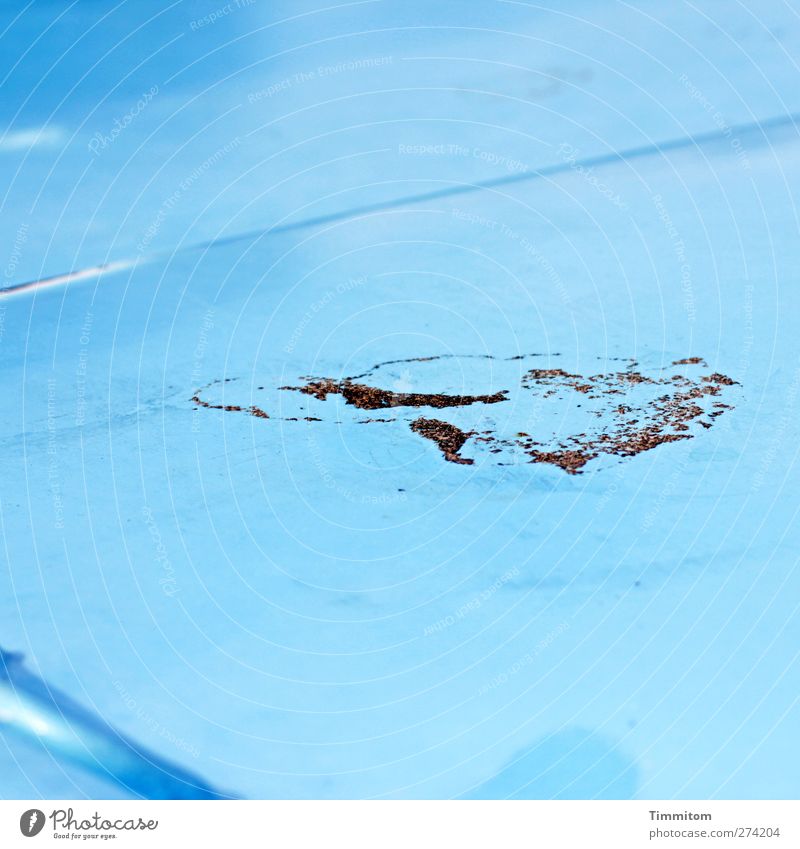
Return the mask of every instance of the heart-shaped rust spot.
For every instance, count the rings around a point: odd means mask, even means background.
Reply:
[[[448,463],[471,464],[475,461],[461,452],[490,454],[496,463],[523,462],[553,464],[570,474],[579,474],[587,463],[604,455],[630,457],[664,444],[692,438],[694,427],[708,428],[732,406],[719,398],[735,381],[717,372],[701,374],[709,368],[699,356],[676,360],[668,366],[644,373],[633,360],[626,360],[623,370],[584,375],[559,368],[528,368],[523,362],[543,355],[525,355],[504,359],[482,355],[474,357],[424,357],[380,363],[361,375],[339,379],[308,377],[300,385],[276,387],[280,393],[295,393],[321,413],[330,404],[329,397],[336,396],[355,411],[391,410],[391,417],[355,418],[356,423],[375,424],[404,423],[416,434],[434,443]],[[198,407],[233,412],[243,412],[261,419],[318,422],[326,419],[308,414],[287,416],[259,404],[206,400],[205,394],[230,382],[230,378],[209,384],[190,398]],[[423,384],[495,383],[502,378],[518,388],[482,393],[412,391],[414,377]],[[472,425],[414,412],[422,408],[450,411],[447,418],[465,420],[465,407],[474,418]],[[486,377],[476,374],[477,362],[492,366]],[[581,431],[569,430],[576,413],[582,421]],[[395,376],[393,387],[374,385]],[[297,412],[308,413],[302,404]]]

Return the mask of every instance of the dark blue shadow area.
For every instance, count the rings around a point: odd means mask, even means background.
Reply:
[[[4,734],[19,736],[39,744],[56,761],[77,765],[99,778],[114,782],[133,795],[151,799],[218,799],[231,797],[214,789],[199,776],[172,763],[137,745],[69,697],[49,687],[47,683],[23,667],[21,654],[0,651],[0,712],[4,717]]]

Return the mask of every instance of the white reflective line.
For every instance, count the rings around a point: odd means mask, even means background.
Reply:
[[[144,260],[138,259],[125,259],[90,267],[72,272],[65,273],[0,289],[0,298],[6,298],[36,290],[65,285],[74,282],[81,281],[132,268]]]

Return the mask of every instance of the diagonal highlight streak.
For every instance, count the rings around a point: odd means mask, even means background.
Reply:
[[[550,177],[573,170],[577,167],[590,168],[647,157],[685,148],[698,147],[728,138],[759,132],[765,136],[769,131],[783,127],[800,125],[800,112],[781,116],[640,146],[621,151],[613,151],[567,162],[560,162],[527,171],[475,183],[465,183],[385,201],[378,201],[281,225],[254,230],[232,236],[212,239],[182,248],[181,253],[254,240],[268,234],[278,234],[316,227],[400,207],[428,202]],[[144,257],[123,259],[92,267],[0,288],[0,298],[36,289],[62,285],[83,279],[97,277],[172,256],[175,252],[160,251]]]

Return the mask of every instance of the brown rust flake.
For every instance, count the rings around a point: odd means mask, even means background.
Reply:
[[[423,407],[442,408],[468,406],[476,403],[493,404],[507,400],[507,391],[498,392],[491,395],[459,395],[416,393],[399,393],[347,380],[337,381],[323,379],[313,380],[302,386],[282,386],[282,390],[298,391],[312,396],[320,400],[325,400],[329,394],[341,394],[349,404],[363,410],[373,410],[397,407]]]
[[[239,405],[219,404],[212,404],[200,398],[198,391],[190,400],[194,403],[203,408],[221,410],[227,412],[245,412],[258,418],[269,419],[269,415],[262,409],[256,406],[243,407]]]
[[[450,423],[435,419],[420,417],[410,424],[411,430],[427,439],[431,440],[436,443],[447,461],[455,463],[472,465],[474,460],[460,456],[459,451],[473,432],[465,432]]]
[[[545,452],[536,450],[529,452],[533,463],[544,463],[557,466],[561,468],[569,474],[578,474],[586,463],[595,458],[598,454],[585,450],[566,450],[551,452]]]
[[[714,373],[711,375],[700,378],[705,382],[714,383],[718,385],[726,385],[728,386],[736,384],[736,381],[720,373]]]
[[[575,379],[579,379],[581,375],[571,374],[561,369],[555,368],[551,369],[532,369],[524,376],[523,381],[532,381],[549,380],[553,378]]]

